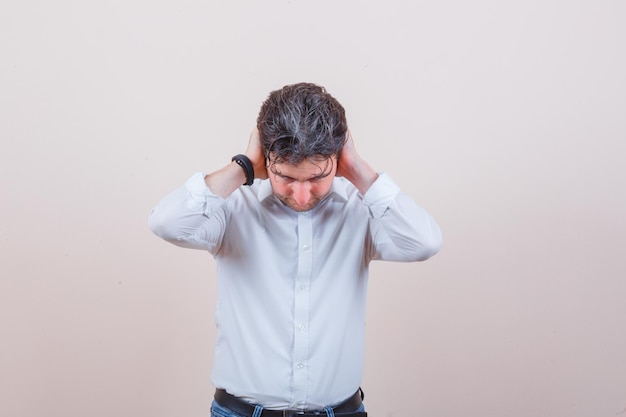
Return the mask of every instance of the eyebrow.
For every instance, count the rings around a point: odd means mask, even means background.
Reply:
[[[316,175],[312,176],[306,180],[312,180],[321,179],[326,177],[329,176],[332,171],[331,169],[329,172]],[[284,179],[296,180],[296,179],[288,175],[278,172],[274,173]]]
[[[320,174],[314,175],[306,180],[313,180],[325,178],[331,174],[333,170],[333,166],[332,162],[328,162],[329,160],[328,158],[326,161],[326,166],[322,169]],[[274,165],[274,169],[272,169],[273,173],[276,175],[286,179],[291,179],[295,180],[295,178],[283,173]]]

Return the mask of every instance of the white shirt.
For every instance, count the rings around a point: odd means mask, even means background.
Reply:
[[[345,178],[335,178],[329,195],[308,212],[294,212],[274,196],[268,180],[258,180],[250,187],[243,186],[225,199],[214,194],[206,187],[203,174],[197,173],[182,187],[164,198],[151,212],[150,225],[155,234],[176,245],[207,250],[215,257],[218,267],[216,319],[217,335],[212,380],[215,386],[247,401],[271,409],[312,410],[339,403],[354,393],[360,385],[363,369],[365,310],[369,263],[373,260],[408,261],[425,260],[439,251],[442,234],[432,218],[408,196],[402,193],[388,175],[382,173],[363,197]]]

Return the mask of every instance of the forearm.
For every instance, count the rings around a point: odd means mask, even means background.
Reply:
[[[368,163],[361,159],[359,159],[346,167],[342,173],[342,175],[352,183],[359,191],[363,195],[365,195],[371,186],[378,179],[378,174]]]
[[[231,163],[216,171],[204,177],[204,181],[206,185],[211,191],[213,193],[223,198],[227,197],[238,188],[246,182],[246,176],[244,170],[239,165],[232,161]]]
[[[218,170],[206,176],[204,180],[207,187],[215,194],[223,198],[227,197],[243,184],[247,182],[246,172],[234,161]],[[250,136],[247,150],[244,155],[252,169],[252,178],[266,179],[267,175],[265,164],[265,158],[262,149],[258,129],[254,128]]]

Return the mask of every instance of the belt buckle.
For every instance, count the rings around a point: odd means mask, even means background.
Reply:
[[[306,413],[304,411],[294,410],[283,410],[282,414],[283,416],[284,417],[295,417],[302,416]]]

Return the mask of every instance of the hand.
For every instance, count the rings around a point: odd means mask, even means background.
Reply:
[[[350,130],[348,129],[346,136],[346,141],[342,150],[338,158],[337,169],[337,176],[343,176],[355,185],[363,195],[375,181],[379,176],[357,153]]]
[[[341,176],[349,178],[356,159],[360,159],[357,153],[354,145],[354,141],[351,134],[349,128],[346,133],[346,140],[338,158],[337,169],[337,176]]]
[[[253,165],[255,176],[255,178],[264,179],[268,178],[266,166],[265,156],[262,149],[260,134],[256,126],[252,131],[250,135],[248,146],[245,155],[249,158]]]

